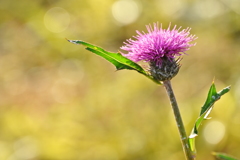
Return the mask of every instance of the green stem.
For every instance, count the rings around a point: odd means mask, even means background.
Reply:
[[[172,88],[170,80],[167,80],[163,82],[164,85],[166,90],[171,103],[171,104],[174,114],[180,136],[182,145],[185,155],[186,159],[189,160],[194,160],[195,158],[194,154],[191,151],[189,146],[188,137],[187,137],[183,122],[181,116],[176,99],[173,91]]]

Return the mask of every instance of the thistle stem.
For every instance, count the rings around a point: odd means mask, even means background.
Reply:
[[[185,156],[187,160],[194,160],[195,158],[194,154],[191,151],[189,147],[188,137],[187,137],[183,122],[181,116],[176,99],[172,88],[170,80],[167,80],[163,82],[164,86],[166,90],[171,103],[171,104],[174,114],[180,136],[181,141]]]

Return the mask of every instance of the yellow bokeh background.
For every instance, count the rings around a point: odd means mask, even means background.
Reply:
[[[136,34],[135,30],[146,31],[145,25],[160,22],[165,29],[171,23],[183,28],[192,27],[191,33],[197,35],[197,45],[191,48],[183,58],[180,72],[172,81],[173,86],[188,134],[190,132],[204,102],[209,88],[214,78],[218,90],[231,84],[232,89],[217,102],[211,114],[212,119],[207,121],[201,126],[199,135],[196,140],[198,159],[214,160],[211,151],[224,152],[240,158],[240,33],[240,1],[236,0],[111,0],[100,1],[96,0],[30,0],[20,1],[6,0],[1,2],[0,9],[0,160],[180,160],[184,158],[175,121],[164,88],[155,84],[150,80],[134,71],[116,71],[115,67],[104,59],[85,50],[83,46],[74,45],[66,41],[65,38],[83,40],[102,47],[113,52],[118,52],[124,41]]]

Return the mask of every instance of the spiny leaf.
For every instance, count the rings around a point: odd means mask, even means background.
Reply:
[[[83,45],[86,47],[86,51],[87,50],[98,55],[102,57],[113,64],[116,68],[118,70],[126,69],[131,70],[135,70],[140,73],[147,77],[148,78],[154,81],[155,83],[160,84],[162,83],[156,80],[144,70],[141,66],[127,58],[123,56],[119,53],[117,53],[109,52],[99,47],[83,41],[79,40],[67,40],[70,42],[76,44]]]
[[[195,138],[198,134],[198,129],[201,124],[202,124],[203,120],[204,120],[208,119],[208,115],[209,115],[213,108],[214,103],[221,98],[221,96],[228,92],[230,90],[230,86],[227,87],[218,92],[216,92],[216,88],[214,83],[212,83],[211,87],[210,87],[206,101],[201,109],[200,115],[197,119],[195,123],[191,133],[189,137],[189,144],[192,151],[193,152],[195,152]]]
[[[216,152],[211,153],[215,156],[213,157],[215,157],[219,160],[239,160],[236,158],[231,156],[224,153]]]
[[[213,84],[215,83],[213,83],[210,88],[208,94],[206,101],[201,110],[200,115],[200,116],[208,109],[210,104],[212,101],[212,95],[213,97],[216,93],[217,94],[215,85]],[[213,105],[212,103],[211,105]]]

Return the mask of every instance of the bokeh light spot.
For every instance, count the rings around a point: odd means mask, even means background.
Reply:
[[[138,19],[140,13],[140,9],[139,5],[136,1],[130,0],[118,0],[120,1],[116,1],[112,6],[112,12],[113,16],[117,22],[121,23],[119,24],[126,25],[132,23]]]
[[[14,147],[15,152],[14,157],[16,158],[13,158],[13,159],[17,158],[16,159],[28,160],[26,159],[35,159],[36,156],[37,158],[38,153],[38,149],[36,140],[33,138],[29,136],[26,136],[15,142]]]
[[[73,97],[74,97],[76,93],[74,89],[75,85],[70,81],[68,81],[70,80],[65,78],[63,79],[64,78],[57,80],[53,85],[51,89],[52,96],[54,100],[58,103],[69,103]]]
[[[140,132],[134,129],[130,129],[124,132],[126,133],[123,134],[122,141],[123,142],[122,145],[123,148],[126,152],[131,153],[137,152],[141,150],[144,147],[145,143],[145,136]]]
[[[225,128],[224,124],[218,121],[211,121],[204,129],[204,137],[207,142],[211,144],[216,144],[220,142],[224,136],[225,132],[226,132],[226,128]]]
[[[46,28],[50,31],[55,33],[59,33],[62,32],[68,28],[70,21],[70,16],[68,12],[64,9],[59,7],[54,7],[47,11],[44,17],[44,23]]]
[[[58,74],[61,78],[66,79],[71,82],[71,83],[76,85],[81,82],[82,79],[84,75],[83,66],[81,65],[81,61],[80,61],[76,59],[67,59],[63,61],[62,61],[58,69]]]
[[[198,15],[202,18],[213,18],[222,14],[226,11],[226,7],[220,2],[216,0],[205,0],[201,1],[198,1],[195,5],[194,9]]]
[[[160,0],[162,1],[157,1],[159,5],[160,12],[164,14],[165,15],[170,16],[174,16],[174,17],[182,15],[181,14],[181,12],[178,12],[185,7],[185,6],[182,0]]]

